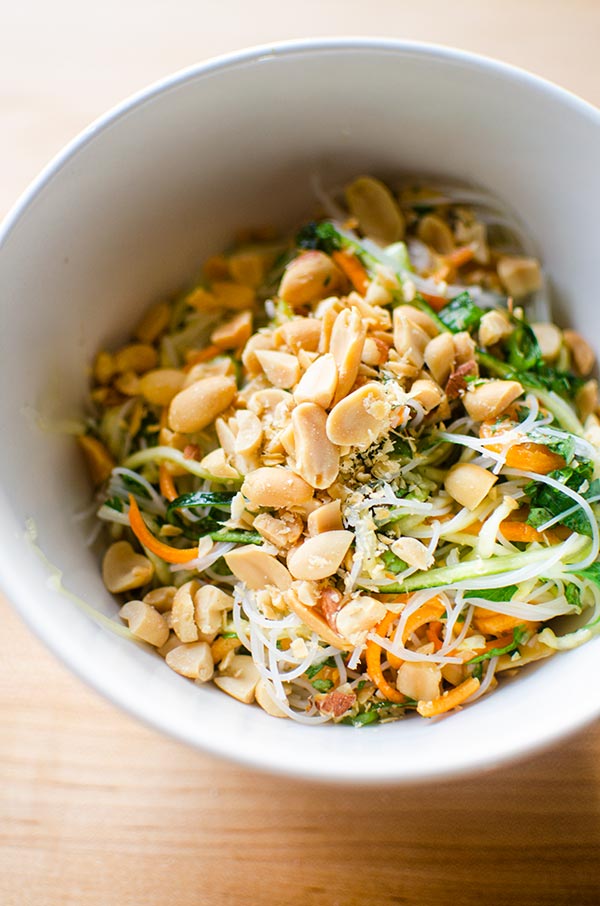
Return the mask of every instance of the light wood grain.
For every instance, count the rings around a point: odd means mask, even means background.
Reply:
[[[0,906],[190,906],[194,905],[353,906],[505,904],[597,904],[600,900],[600,870],[597,857],[600,840],[600,725],[595,725],[552,750],[488,775],[425,788],[361,790],[324,788],[256,775],[184,748],[131,720],[88,690],[46,652],[0,598],[0,624],[4,641],[0,663]],[[420,3],[383,0],[372,2],[304,0],[299,7],[276,0],[204,2],[106,1],[93,7],[64,0],[47,3],[22,0],[3,10],[0,34],[0,211],[5,211],[35,173],[62,144],[107,107],[148,82],[209,55],[253,43],[314,34],[378,34],[454,44],[523,65],[600,104],[600,4],[591,0],[424,0]]]

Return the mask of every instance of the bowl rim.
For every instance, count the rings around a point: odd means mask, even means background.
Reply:
[[[155,81],[110,108],[75,136],[48,162],[11,207],[0,225],[0,252],[13,231],[40,193],[76,155],[99,135],[134,110],[184,83],[252,63],[283,57],[324,53],[373,52],[418,56],[457,63],[494,74],[514,83],[523,83],[561,103],[569,106],[600,127],[600,110],[574,93],[547,79],[493,58],[452,47],[424,42],[378,37],[350,37],[306,38],[259,44],[210,58],[182,69]],[[341,779],[316,761],[302,766],[273,763],[231,747],[230,742],[206,738],[200,745],[189,738],[184,729],[171,722],[168,715],[152,714],[134,701],[128,689],[109,684],[87,660],[84,653],[63,644],[50,627],[50,623],[33,603],[10,559],[2,555],[0,559],[0,583],[9,603],[43,644],[80,679],[110,702],[149,727],[207,753],[261,772],[316,782],[362,785],[389,783],[404,785],[447,780],[492,769],[535,753],[573,734],[600,716],[600,700],[586,711],[562,716],[561,721],[534,739],[517,740],[499,754],[474,757],[467,751],[449,767],[425,773],[416,765],[412,773],[400,776],[391,768],[372,777],[346,773]],[[0,494],[0,525],[12,521],[12,513]]]

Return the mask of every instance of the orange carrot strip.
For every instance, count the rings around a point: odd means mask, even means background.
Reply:
[[[129,522],[133,532],[142,545],[165,561],[171,563],[185,563],[198,558],[198,547],[182,549],[178,549],[157,540],[149,530],[144,522],[137,503],[131,494],[129,497]]]
[[[405,701],[405,696],[401,693],[384,678],[381,666],[381,646],[376,642],[370,639],[367,641],[366,654],[366,662],[368,675],[387,700],[399,703]],[[376,634],[385,638],[392,623],[398,618],[398,614],[389,611],[376,628]]]
[[[423,292],[421,292],[423,299],[437,312],[441,311],[448,303],[450,300],[440,296]]]
[[[542,474],[547,474],[554,470],[564,468],[566,464],[564,457],[552,451],[542,444],[526,442],[512,446],[508,449],[506,457],[506,465],[512,467]]]
[[[452,268],[459,268],[473,259],[474,255],[474,249],[470,246],[464,246],[456,249],[443,257],[445,262]]]
[[[539,542],[546,541],[550,543],[555,543],[556,535],[550,531],[543,533],[538,532],[534,527],[524,522],[509,520],[504,520],[500,525],[500,530],[505,539],[512,542]]]
[[[409,636],[423,626],[423,625],[432,621],[437,621],[444,611],[445,607],[439,598],[435,596],[424,604],[407,619],[406,625],[403,633],[402,640],[403,645]]]
[[[364,267],[356,255],[343,251],[333,251],[332,258],[338,266],[349,279],[354,287],[361,295],[365,295],[370,281],[367,273]]]
[[[440,635],[442,624],[440,621],[431,621],[426,631],[427,637],[434,647],[434,651],[439,651],[442,646],[442,641]]]
[[[418,713],[424,717],[430,718],[445,713],[461,704],[473,694],[476,692],[481,682],[476,677],[470,677],[461,684],[430,701],[419,701],[417,708]]]
[[[172,476],[168,469],[166,463],[162,462],[159,467],[159,486],[162,496],[171,501],[175,500],[178,495],[176,487]]]

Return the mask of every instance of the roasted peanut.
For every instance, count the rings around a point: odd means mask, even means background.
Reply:
[[[255,293],[252,288],[238,283],[227,281],[214,281],[211,286],[211,290],[218,307],[239,311],[251,308],[255,299]]]
[[[226,672],[217,674],[214,678],[214,682],[220,689],[239,701],[250,705],[254,700],[256,687],[260,679],[260,675],[251,657],[247,655],[235,655],[229,663]]]
[[[335,405],[328,417],[326,427],[327,435],[332,443],[342,446],[351,446],[366,447],[375,441],[386,428],[386,424],[390,416],[391,408],[381,384],[373,382],[360,387]]]
[[[486,469],[471,463],[458,463],[449,470],[444,483],[447,493],[462,506],[472,511],[482,502],[499,478]]]
[[[455,356],[455,350],[452,335],[448,333],[441,333],[429,341],[424,351],[424,361],[437,383],[444,386],[454,366]]]
[[[410,537],[402,537],[392,542],[391,549],[393,553],[411,567],[416,567],[421,570],[429,568],[432,565],[434,557],[428,551],[427,547],[417,539]]]
[[[157,353],[153,346],[139,343],[141,344],[129,344],[118,351],[113,358],[115,371],[121,373],[131,371],[137,374],[141,374],[155,367],[158,359]]]
[[[268,264],[268,259],[264,254],[248,251],[240,251],[231,255],[228,260],[228,266],[229,272],[236,283],[256,289],[263,282]]]
[[[261,467],[247,475],[241,489],[243,495],[256,507],[286,508],[303,504],[310,500],[313,495],[313,488],[301,477],[288,469],[281,467]]]
[[[136,338],[143,344],[153,344],[157,339],[167,328],[170,320],[170,306],[165,302],[159,302],[148,309],[137,326],[135,333]]]
[[[576,331],[572,329],[566,329],[563,334],[565,344],[571,353],[574,369],[578,375],[585,377],[589,375],[595,364],[595,355],[591,347],[585,339]]]
[[[234,601],[232,597],[216,587],[205,585],[197,590],[194,595],[195,618],[197,627],[204,638],[209,641],[213,640],[221,628],[224,612],[232,609]]]
[[[253,523],[253,528],[261,534],[265,539],[279,548],[287,548],[296,542],[302,533],[303,525],[302,521],[295,513],[282,513],[279,518],[267,513],[261,513],[255,519]]]
[[[140,378],[138,385],[138,392],[149,402],[154,405],[167,406],[182,388],[185,378],[184,372],[176,369],[165,369],[150,370]]]
[[[287,560],[289,571],[295,579],[317,580],[327,578],[335,573],[341,564],[354,538],[353,533],[348,530],[325,532],[307,539],[298,547],[290,551]]]
[[[440,404],[444,395],[442,389],[434,382],[426,378],[415,381],[410,389],[409,394],[411,398],[420,404],[426,414],[428,413]]]
[[[489,310],[482,316],[478,334],[481,345],[486,346],[491,346],[510,336],[514,329],[509,320],[507,314],[499,310]]]
[[[253,545],[244,545],[237,548],[224,555],[226,562],[234,575],[252,589],[261,589],[268,585],[273,585],[282,590],[288,588],[291,583],[292,578],[287,568],[272,555]]]
[[[251,335],[252,331],[252,314],[248,310],[240,313],[230,320],[221,325],[214,330],[211,336],[211,343],[223,350],[238,349],[247,342]]]
[[[555,324],[538,322],[531,324],[533,330],[541,352],[542,358],[547,362],[555,362],[561,351],[563,339],[561,330]]]
[[[116,464],[111,454],[101,441],[90,435],[78,435],[77,440],[78,444],[84,455],[90,477],[94,485],[100,485],[109,477]]]
[[[333,357],[337,366],[338,378],[334,400],[334,404],[343,398],[351,389],[356,379],[360,365],[364,342],[366,337],[366,328],[357,309],[345,309],[337,315],[332,329],[329,350]]]
[[[432,317],[425,312],[409,304],[403,304],[397,308],[401,315],[419,327],[427,333],[430,338],[436,337],[439,333],[439,329]]]
[[[539,262],[534,258],[505,256],[499,259],[497,266],[498,275],[504,287],[510,296],[517,298],[539,290],[542,284],[542,277]]]
[[[430,341],[430,337],[425,330],[404,314],[402,305],[393,310],[393,326],[394,346],[401,357],[419,370],[424,365],[424,351]]]
[[[436,698],[440,693],[440,685],[443,673],[438,665],[421,662],[404,662],[399,666],[396,682],[397,689],[403,694],[417,701],[430,701]]]
[[[156,647],[160,647],[165,644],[169,636],[169,629],[163,616],[153,607],[141,601],[130,601],[120,609],[120,615],[128,624],[130,630],[134,636]]]
[[[348,641],[344,639],[335,631],[331,627],[323,616],[310,605],[305,603],[299,596],[295,587],[297,583],[284,594],[285,601],[291,611],[297,614],[307,627],[316,632],[329,644],[341,650],[351,650],[353,646]]]
[[[324,409],[314,403],[307,402],[299,404],[292,412],[292,424],[294,435],[295,463],[297,471],[311,487],[321,489],[329,487],[336,478],[339,470],[339,450],[329,439],[326,432],[327,415]]]
[[[147,584],[151,579],[154,573],[154,568],[150,560],[144,556],[135,552],[128,541],[119,541],[112,544],[105,553],[102,566],[103,581],[107,589],[113,593],[121,593]]]
[[[339,633],[354,645],[360,644],[365,640],[367,632],[377,625],[386,614],[386,608],[384,604],[366,595],[360,595],[350,601],[337,612],[336,619],[336,626]]]
[[[238,428],[234,443],[234,448],[236,453],[244,455],[248,455],[256,452],[261,443],[263,434],[261,422],[255,413],[249,410],[239,410],[236,417],[237,427]]]
[[[438,216],[434,214],[427,214],[420,220],[417,231],[418,238],[440,255],[446,255],[451,253],[455,246],[455,242],[452,232],[446,222]]]
[[[274,340],[276,344],[282,343],[288,347],[293,352],[297,353],[302,349],[306,351],[314,352],[318,351],[321,332],[321,320],[314,318],[296,318],[283,324],[275,331]]]
[[[168,652],[165,658],[167,665],[176,672],[181,675],[201,683],[208,682],[214,675],[214,664],[210,647],[207,642],[201,641],[190,644],[179,645]]]
[[[300,367],[297,357],[288,353],[272,350],[257,350],[255,353],[256,357],[269,381],[276,387],[282,389],[288,389],[294,386],[298,382],[300,375]]]
[[[255,688],[255,698],[260,707],[264,710],[271,716],[281,718],[287,717],[287,715],[277,703],[273,686],[271,682],[265,678],[261,678]]]
[[[330,352],[318,357],[307,369],[295,388],[294,393],[294,398],[297,403],[309,402],[314,403],[326,409],[331,405],[337,388],[338,378],[337,366],[334,357]]]
[[[232,402],[236,393],[236,384],[234,378],[222,376],[214,376],[198,381],[176,395],[171,402],[168,415],[169,428],[174,431],[184,433],[194,433],[211,424]]]
[[[316,250],[306,252],[293,259],[287,267],[284,274],[279,287],[279,296],[293,307],[320,300],[330,294],[342,284],[342,274],[330,257],[322,252]]]
[[[274,349],[274,341],[272,333],[255,333],[246,344],[242,354],[242,363],[250,377],[262,373],[262,368],[256,356],[257,351],[262,350]]]
[[[467,413],[476,421],[484,421],[495,418],[503,413],[513,401],[523,394],[523,387],[519,382],[510,380],[490,380],[481,383],[474,387],[468,387],[463,400]]]
[[[162,613],[171,609],[177,589],[175,586],[164,586],[152,590],[144,596],[143,601]]]
[[[453,335],[454,355],[455,364],[459,366],[475,360],[475,343],[473,339],[467,331],[462,331]]]
[[[201,460],[200,465],[208,472],[215,477],[225,479],[238,478],[240,473],[228,463],[223,449],[220,448],[208,454]]]
[[[582,421],[584,421],[587,417],[598,409],[599,402],[598,383],[594,378],[586,382],[576,394],[575,401]]]
[[[195,620],[195,610],[194,597],[199,587],[197,580],[191,580],[178,588],[173,600],[171,612],[171,625],[179,639],[183,642],[195,642],[198,638],[198,629]]]
[[[346,189],[346,200],[351,213],[357,220],[362,233],[382,243],[386,246],[403,238],[405,229],[404,218],[397,203],[388,188],[381,181],[369,176],[362,176],[353,181]]]
[[[341,506],[339,500],[334,500],[326,504],[320,506],[308,515],[307,524],[308,534],[312,536],[325,532],[339,530],[343,529],[341,514]]]

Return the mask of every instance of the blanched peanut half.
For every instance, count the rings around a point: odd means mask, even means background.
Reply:
[[[430,701],[436,698],[440,693],[440,685],[442,677],[442,671],[438,665],[421,662],[404,662],[399,666],[396,682],[397,689],[403,694],[417,701]]]
[[[543,358],[547,362],[554,362],[559,356],[562,346],[562,331],[555,325],[551,323],[538,322],[531,324]]]
[[[260,707],[264,710],[271,716],[279,718],[284,718],[288,716],[277,703],[273,686],[271,682],[265,678],[261,678],[255,688],[255,698]]]
[[[428,413],[439,405],[444,395],[443,391],[435,382],[428,379],[420,379],[415,381],[409,391],[409,396],[421,405],[425,413]]]
[[[220,448],[208,454],[201,460],[200,465],[208,472],[215,477],[227,479],[239,477],[239,472],[227,462],[224,450]]]
[[[214,665],[210,647],[207,642],[202,641],[175,647],[167,653],[165,659],[168,666],[180,675],[193,679],[201,683],[208,682],[214,675]]]
[[[233,598],[218,588],[208,585],[204,585],[194,594],[195,620],[201,634],[211,642],[222,627],[222,614],[233,608]]]
[[[394,346],[401,357],[419,370],[424,365],[424,352],[430,340],[429,335],[417,324],[403,313],[403,305],[394,309],[393,318],[393,328]]]
[[[144,602],[154,607],[161,613],[170,610],[177,590],[176,586],[164,586],[152,590],[145,595],[143,599]]]
[[[444,483],[447,493],[462,506],[472,511],[482,502],[499,478],[486,469],[471,463],[457,463],[449,470]]]
[[[313,489],[302,477],[283,467],[260,467],[246,476],[241,489],[242,494],[256,507],[287,508],[303,504],[309,501],[313,495]]]
[[[421,570],[429,568],[433,563],[433,555],[429,553],[427,547],[417,539],[410,537],[401,537],[392,543],[391,549],[394,554],[405,562],[411,567],[415,567]]]
[[[120,615],[128,624],[130,630],[134,636],[156,647],[160,647],[165,644],[169,636],[169,630],[165,619],[156,609],[141,601],[130,601],[120,609]]]
[[[518,381],[490,380],[473,387],[468,387],[463,399],[464,405],[469,415],[476,421],[483,421],[495,418],[504,412],[512,402],[523,393],[523,387]]]
[[[254,701],[256,687],[261,677],[251,657],[247,655],[235,655],[228,664],[226,672],[215,675],[214,680],[215,685],[229,695],[241,702],[249,704]]]
[[[334,407],[328,417],[326,427],[327,435],[332,443],[342,446],[354,446],[365,447],[373,443],[384,430],[386,421],[389,417],[391,409],[381,384],[372,382],[359,388],[339,402]]]
[[[321,489],[328,488],[336,479],[339,469],[339,448],[329,440],[326,432],[327,416],[326,411],[316,404],[307,402],[299,405],[292,412],[292,424],[294,435],[295,463],[297,471],[311,487]]]
[[[219,414],[225,410],[232,402],[236,394],[236,383],[233,377],[219,376],[213,376],[198,381],[176,395],[170,405],[168,416],[169,427],[174,431],[186,434],[197,432],[211,424]]]
[[[432,248],[436,252],[441,255],[446,255],[451,253],[455,246],[454,238],[449,226],[438,216],[434,214],[427,214],[420,220],[417,231],[418,238]]]
[[[404,218],[398,205],[388,188],[380,181],[370,176],[361,176],[355,180],[347,187],[345,192],[347,203],[351,213],[358,221],[360,229],[364,235],[368,236],[383,244],[388,245],[401,239],[404,235],[405,227]]]
[[[211,335],[211,343],[224,350],[233,349],[237,349],[247,342],[252,333],[252,315],[250,311],[246,311],[240,313],[230,320],[216,328]]]
[[[237,637],[233,638],[226,638],[220,636],[210,645],[212,658],[215,664],[219,663],[223,660],[234,650],[241,644]]]
[[[366,365],[373,367],[384,364],[388,358],[389,348],[387,344],[378,338],[369,336],[365,340],[361,358],[361,362]]]
[[[461,365],[475,360],[475,343],[473,339],[467,331],[461,331],[452,336],[454,348],[455,365]]]
[[[298,382],[300,375],[300,367],[297,357],[288,353],[274,350],[257,350],[256,356],[268,380],[276,387],[282,389],[288,389],[294,386]]]
[[[119,541],[110,545],[103,558],[102,570],[103,580],[106,587],[111,593],[119,593],[143,586],[150,581],[154,573],[154,568],[150,560],[144,556],[136,553],[128,541]]]
[[[253,545],[247,545],[238,547],[224,556],[226,562],[233,574],[249,588],[258,590],[263,588],[267,585],[273,585],[282,590],[288,589],[292,581],[291,575],[284,565],[272,555]]]
[[[261,443],[263,434],[261,422],[255,413],[248,410],[239,410],[236,416],[236,420],[238,429],[234,443],[234,449],[237,454],[247,455],[256,452]]]
[[[594,379],[590,379],[577,392],[575,400],[581,419],[584,420],[598,408],[599,402],[598,382]]]
[[[150,404],[163,406],[168,405],[182,388],[186,377],[183,371],[165,368],[150,370],[140,378],[138,385],[138,391]]]
[[[274,340],[277,345],[284,344],[291,350],[296,353],[301,349],[314,352],[318,350],[321,332],[321,320],[314,318],[296,318],[281,325],[274,333]]]
[[[385,605],[367,595],[360,595],[348,602],[336,615],[336,625],[340,634],[354,645],[361,644],[365,639],[367,633],[382,620],[386,613]]]
[[[167,327],[169,323],[171,311],[170,306],[164,302],[159,302],[146,311],[135,332],[135,336],[142,344],[152,344]]]
[[[574,369],[579,376],[586,377],[592,370],[595,363],[595,355],[591,347],[583,337],[576,331],[572,329],[566,329],[563,333],[564,341],[572,356]]]
[[[339,500],[334,500],[326,504],[320,506],[309,514],[307,521],[308,535],[313,536],[324,532],[340,530],[343,529],[341,514],[341,504]]]
[[[490,346],[499,342],[510,335],[514,329],[508,318],[507,314],[499,310],[492,310],[486,312],[481,319],[478,336],[480,343],[484,346]]]
[[[158,359],[158,355],[155,348],[148,344],[129,344],[114,354],[113,360],[114,366],[116,371],[121,373],[129,371],[140,374],[149,370],[155,367]]]
[[[505,256],[499,259],[497,266],[498,275],[504,287],[510,296],[518,298],[540,289],[542,284],[542,277],[539,263],[535,258]]]
[[[223,376],[227,376],[234,377],[234,369],[231,358],[227,356],[220,356],[208,361],[197,363],[190,368],[184,375],[184,380],[182,389],[185,389],[198,381],[208,377]]]
[[[337,366],[338,378],[334,404],[344,397],[351,389],[358,375],[366,333],[366,327],[357,309],[345,309],[338,314],[333,324],[329,350],[333,357]]]
[[[289,263],[286,269],[280,284],[278,293],[279,297],[294,307],[322,299],[334,292],[342,283],[342,274],[330,257],[321,251],[314,250],[303,253]]]
[[[307,369],[294,390],[294,398],[297,403],[312,402],[326,409],[331,405],[336,391],[338,379],[337,365],[331,352],[318,357]]]
[[[326,578],[334,574],[341,564],[354,538],[353,532],[342,530],[326,532],[307,539],[298,547],[290,551],[287,558],[288,569],[295,579],[318,580]]]
[[[183,642],[192,642],[198,640],[198,629],[195,620],[195,610],[194,597],[199,587],[199,583],[195,580],[191,580],[178,588],[173,600],[171,612],[171,625],[177,636]]]
[[[398,308],[403,316],[418,326],[423,330],[432,338],[436,337],[439,333],[439,329],[434,320],[425,312],[409,304],[404,304]]]
[[[436,381],[443,386],[446,382],[454,366],[455,350],[452,335],[448,333],[441,333],[429,341],[424,351],[424,361]]]

